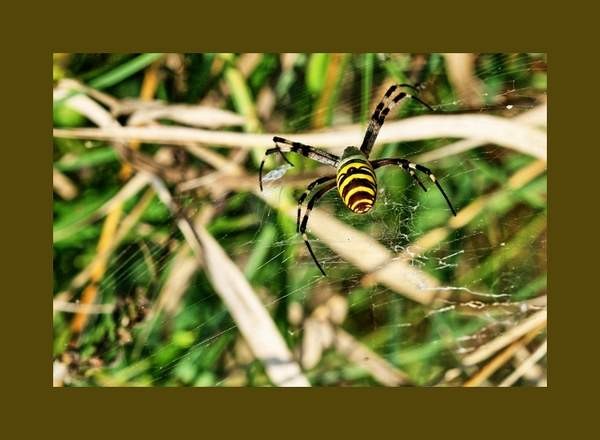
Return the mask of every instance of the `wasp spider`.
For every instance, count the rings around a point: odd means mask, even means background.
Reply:
[[[322,274],[327,275],[316,258],[308,240],[306,232],[309,215],[316,202],[329,191],[336,186],[344,204],[354,213],[363,214],[371,210],[375,202],[377,194],[377,182],[375,170],[388,165],[398,166],[407,172],[424,191],[428,191],[415,172],[425,173],[440,191],[455,216],[456,212],[446,194],[430,169],[402,158],[389,158],[369,160],[370,153],[380,129],[391,109],[404,98],[411,98],[433,111],[430,106],[418,98],[402,90],[403,88],[416,89],[408,84],[398,84],[390,87],[374,111],[368,126],[360,149],[353,146],[346,147],[341,157],[313,147],[276,136],[273,140],[276,146],[267,150],[259,170],[259,184],[262,192],[262,172],[267,155],[279,153],[283,159],[291,165],[283,153],[290,152],[297,153],[316,161],[336,168],[336,174],[320,178],[310,183],[298,201],[297,232],[301,233],[310,254]],[[300,223],[302,204],[314,189],[313,195],[308,201],[304,216]]]

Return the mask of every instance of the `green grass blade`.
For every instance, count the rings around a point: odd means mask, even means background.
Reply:
[[[368,53],[363,55],[362,76],[362,83],[361,106],[361,119],[360,117],[361,124],[365,125],[369,117],[370,105],[370,93],[372,88],[373,76],[373,69],[374,53]]]
[[[245,268],[244,273],[248,279],[252,279],[256,274],[265,261],[272,247],[277,235],[277,228],[271,224],[268,224],[263,227],[256,241]]]
[[[89,82],[89,86],[98,89],[103,89],[114,85],[143,69],[162,57],[163,53],[145,53],[117,67],[95,79]]]

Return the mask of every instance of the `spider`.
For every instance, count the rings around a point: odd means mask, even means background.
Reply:
[[[302,155],[316,161],[336,168],[336,174],[322,177],[311,182],[298,200],[297,225],[297,232],[301,233],[309,253],[322,274],[327,275],[315,256],[307,237],[306,231],[310,213],[316,202],[335,186],[345,206],[357,214],[364,214],[371,210],[376,200],[377,190],[376,169],[389,165],[396,165],[406,171],[425,192],[427,189],[417,175],[416,171],[426,174],[437,187],[455,216],[456,212],[446,194],[431,170],[424,166],[402,158],[388,158],[369,160],[369,156],[379,131],[391,109],[404,98],[411,98],[433,111],[431,107],[419,98],[403,91],[402,88],[417,90],[414,86],[406,84],[396,84],[389,88],[375,110],[370,120],[360,149],[353,146],[346,147],[341,157],[305,144],[288,140],[277,136],[273,138],[276,147],[267,150],[259,168],[259,185],[262,192],[262,173],[266,157],[277,152],[289,164],[293,166],[283,153],[292,152]],[[313,195],[308,201],[302,223],[300,221],[303,202],[314,190]]]

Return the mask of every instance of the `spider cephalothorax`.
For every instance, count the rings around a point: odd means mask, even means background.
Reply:
[[[271,154],[278,153],[291,165],[283,153],[294,152],[324,164],[335,167],[337,171],[335,175],[324,176],[310,183],[298,201],[297,226],[297,232],[301,233],[311,256],[322,273],[326,275],[315,256],[306,235],[306,231],[309,215],[314,205],[325,193],[336,187],[344,204],[355,213],[360,214],[368,213],[375,204],[377,193],[377,183],[375,170],[383,166],[392,165],[400,166],[409,173],[418,185],[425,191],[427,190],[415,172],[419,171],[427,175],[440,191],[455,216],[456,212],[441,186],[433,174],[428,168],[401,158],[389,158],[374,160],[369,160],[370,153],[385,118],[392,108],[401,100],[407,97],[413,99],[432,110],[430,106],[416,97],[401,91],[402,87],[414,89],[412,85],[398,84],[390,87],[373,113],[360,148],[350,146],[345,149],[341,157],[335,155],[311,146],[288,140],[277,136],[273,138],[276,147],[267,150],[259,170],[259,183],[262,191],[262,172],[266,156]],[[304,216],[300,222],[302,204],[314,188],[316,190],[308,202]]]

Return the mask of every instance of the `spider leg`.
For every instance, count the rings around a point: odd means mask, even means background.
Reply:
[[[391,158],[389,159],[380,159],[371,161],[374,169],[389,165],[400,165],[407,172],[408,172],[418,185],[427,193],[427,189],[419,178],[416,174],[414,169],[409,166],[410,162],[405,159],[401,159]]]
[[[261,162],[259,169],[259,184],[261,191],[263,190],[262,179],[262,174],[265,161],[267,156],[276,153],[280,154],[291,166],[292,164],[283,153],[292,152],[299,154],[326,165],[335,166],[339,163],[339,157],[335,155],[308,145],[292,141],[276,136],[273,139],[276,147],[269,149],[265,152],[265,156]],[[280,147],[279,143],[287,145],[283,147]]]
[[[303,203],[306,198],[310,193],[315,186],[319,185],[328,181],[329,180],[335,179],[335,175],[331,176],[325,176],[317,179],[309,184],[304,192],[298,200],[297,221],[297,232],[300,232],[300,226],[301,208]]]
[[[310,245],[306,232],[307,225],[310,213],[315,203],[325,194],[336,186],[336,182],[335,181],[327,183],[312,196],[308,202],[307,207],[300,228],[301,233],[306,246],[313,260],[323,275],[326,276],[326,274],[322,267],[319,263]]]
[[[396,104],[405,98],[410,98],[418,102],[428,108],[429,110],[434,111],[432,107],[417,97],[400,90],[401,87],[407,87],[417,91],[416,87],[406,84],[396,84],[391,86],[377,106],[368,125],[360,150],[368,157],[378,135],[380,129],[384,122],[387,115]]]
[[[381,159],[372,161],[373,168],[376,169],[388,165],[398,165],[402,166],[404,170],[408,171],[419,184],[422,188],[426,190],[424,186],[413,171],[416,170],[427,174],[430,179],[437,187],[443,196],[455,217],[457,214],[448,197],[436,178],[429,168],[422,165],[413,163],[405,159],[399,158],[388,158],[386,159]]]
[[[424,191],[425,192],[427,192],[427,189],[419,178],[414,171],[415,170],[409,169],[409,173],[410,173],[412,177]]]
[[[437,187],[442,194],[451,210],[454,216],[458,215],[457,214],[448,197],[442,187],[439,183],[437,179],[430,169],[422,165],[418,164],[412,164],[412,162],[409,166],[414,167],[418,170],[428,175],[428,176]]]

